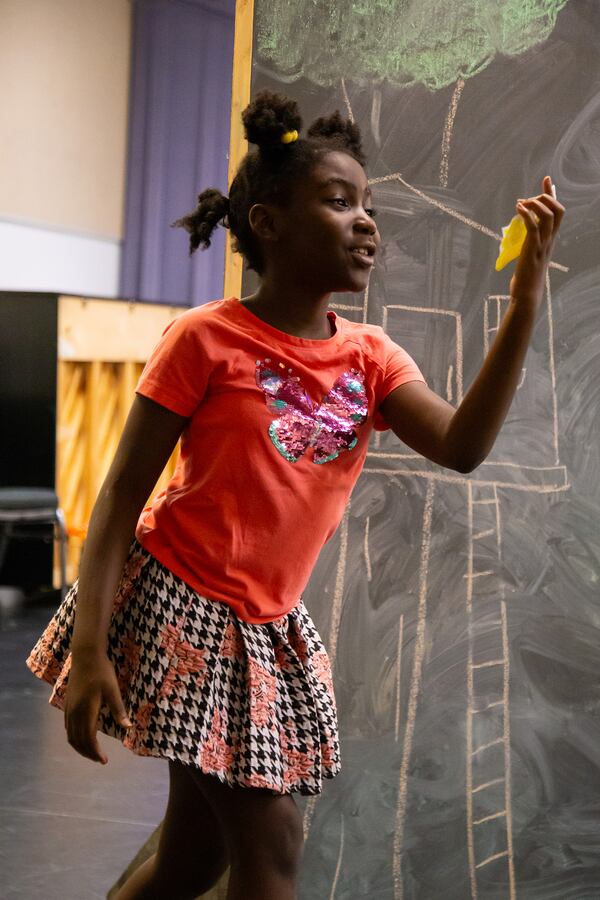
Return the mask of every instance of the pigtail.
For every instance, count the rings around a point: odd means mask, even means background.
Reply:
[[[210,188],[203,191],[198,197],[198,204],[194,211],[172,223],[171,227],[184,227],[190,235],[190,256],[200,246],[206,250],[210,245],[210,238],[217,225],[221,224],[225,227],[229,227],[229,200],[217,189]]]
[[[362,148],[360,128],[357,124],[349,119],[343,119],[337,109],[331,116],[318,118],[310,127],[307,134],[308,138],[319,139],[330,141],[353,156],[363,167],[367,161]]]

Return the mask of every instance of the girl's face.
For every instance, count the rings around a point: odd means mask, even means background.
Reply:
[[[291,278],[310,289],[325,292],[363,291],[367,286],[381,239],[372,215],[371,196],[365,172],[361,165],[346,153],[334,151],[327,154],[318,162],[307,177],[295,185],[285,210],[280,214],[278,242],[272,247]]]

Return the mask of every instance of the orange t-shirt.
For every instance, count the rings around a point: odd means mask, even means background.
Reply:
[[[170,323],[147,363],[136,389],[138,393],[189,419],[182,435],[179,464],[167,487],[141,514],[135,534],[142,545],[171,571],[203,595],[229,604],[240,619],[254,623],[269,622],[289,612],[298,602],[321,548],[336,530],[353,487],[363,467],[372,426],[382,431],[388,427],[377,409],[390,392],[408,381],[425,381],[413,359],[377,326],[354,323],[328,312],[336,332],[326,340],[312,340],[288,335],[262,321],[234,297],[188,310]]]

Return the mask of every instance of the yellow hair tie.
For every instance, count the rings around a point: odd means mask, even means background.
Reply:
[[[284,144],[288,144],[294,142],[298,139],[299,135],[297,130],[292,130],[294,131],[289,131],[285,133],[281,136],[281,140]]]

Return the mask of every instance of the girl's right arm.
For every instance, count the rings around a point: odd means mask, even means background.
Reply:
[[[79,753],[95,761],[108,762],[96,738],[98,714],[103,701],[108,705],[116,721],[125,727],[129,725],[118,686],[115,671],[107,656],[107,636],[115,595],[140,513],[172,452],[188,419],[173,412],[145,397],[136,395],[113,461],[94,506],[80,568],[74,629],[71,647],[72,658],[65,704],[65,724],[69,742]]]

